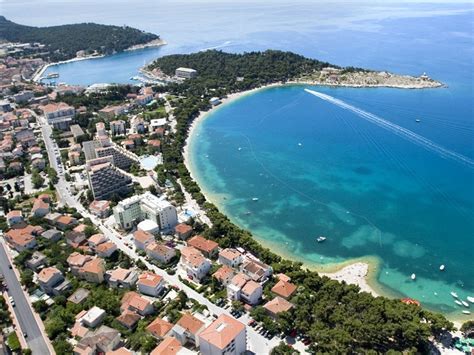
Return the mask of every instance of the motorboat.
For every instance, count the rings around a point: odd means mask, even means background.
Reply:
[[[317,242],[319,243],[324,242],[327,238],[323,236],[320,236],[316,238]]]
[[[469,307],[470,307],[469,303],[463,300],[460,302],[464,305],[462,306]]]
[[[444,263],[443,265],[441,265],[439,269],[441,270],[439,271],[444,271],[445,267]]]
[[[420,119],[416,119],[415,122],[420,123],[422,121]]]
[[[450,291],[451,296],[455,298],[459,298],[458,297],[457,293],[456,293],[452,291],[451,293]]]
[[[464,310],[463,309],[462,313],[468,315],[472,314],[471,313],[470,311]]]
[[[460,306],[463,306],[462,302],[458,300],[453,301]]]
[[[416,275],[414,272],[411,276],[411,279],[414,280],[416,279]]]
[[[468,296],[467,299],[469,302],[474,303],[474,297]]]
[[[255,201],[255,202],[259,200],[259,198],[255,197],[251,199],[253,200],[251,201]]]

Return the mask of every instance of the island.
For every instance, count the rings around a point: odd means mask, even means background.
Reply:
[[[30,54],[44,59],[49,62],[57,62],[85,56],[111,54],[124,51],[130,48],[135,49],[164,44],[158,35],[146,32],[127,26],[116,26],[91,23],[83,23],[44,27],[37,27],[22,25],[8,20],[4,16],[0,16],[0,40],[15,43],[29,44],[29,46],[23,46],[22,56]]]

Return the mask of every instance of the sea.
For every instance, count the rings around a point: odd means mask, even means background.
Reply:
[[[46,71],[60,73],[59,81],[71,84],[129,83],[140,67],[157,57],[175,53],[188,53],[213,48],[233,52],[273,49],[287,50],[343,66],[347,65],[413,75],[426,74],[446,84],[444,88],[417,90],[380,88],[335,88],[299,85],[265,89],[242,97],[213,110],[195,129],[190,142],[191,172],[207,196],[237,224],[251,231],[260,242],[285,256],[320,270],[330,270],[354,260],[365,260],[372,265],[370,284],[379,292],[389,296],[414,298],[430,309],[444,313],[454,319],[471,319],[460,312],[468,308],[454,304],[453,291],[462,299],[474,295],[474,196],[473,33],[474,7],[472,2],[378,1],[232,1],[103,1],[80,0],[4,1],[0,5],[0,14],[16,22],[38,26],[80,22],[95,22],[130,26],[157,33],[168,42],[166,46],[53,66]],[[317,243],[317,236],[326,236],[326,241]]]

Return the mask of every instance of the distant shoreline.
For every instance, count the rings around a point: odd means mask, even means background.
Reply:
[[[49,63],[45,64],[33,77],[32,80],[34,82],[39,82],[45,71],[50,67],[57,65],[65,64],[80,61],[86,60],[103,58],[109,55],[105,54],[93,54],[88,56],[76,57],[67,60]],[[160,38],[146,43],[132,46],[126,49],[121,53],[125,52],[162,46],[168,43],[164,40]]]

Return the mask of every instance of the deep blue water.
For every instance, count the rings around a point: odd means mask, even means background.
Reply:
[[[201,124],[191,142],[193,174],[211,198],[237,223],[253,232],[258,238],[282,249],[296,259],[311,263],[328,263],[369,256],[379,258],[382,268],[376,277],[384,291],[416,298],[432,308],[460,315],[449,293],[453,289],[461,296],[474,295],[474,275],[473,168],[447,158],[383,129],[346,110],[306,93],[301,86],[266,90],[221,107]],[[169,44],[165,47],[62,65],[50,70],[60,72],[60,81],[76,84],[89,84],[97,82],[126,82],[143,65],[157,56],[173,53],[185,53],[214,47],[235,52],[272,48],[288,50],[341,65],[350,65],[417,75],[423,72],[447,84],[447,88],[428,90],[314,88],[414,132],[455,153],[474,159],[473,84],[473,3],[343,3],[304,1],[240,2],[198,1],[135,1],[101,1],[13,1],[0,3],[1,14],[21,23],[39,25],[87,21],[133,26],[160,34]],[[323,244],[314,243],[316,235],[326,235],[329,239]],[[413,272],[418,276],[414,283],[408,278]],[[447,265],[444,273],[438,270],[440,264]]]

